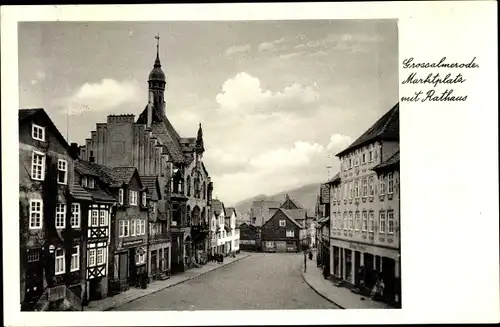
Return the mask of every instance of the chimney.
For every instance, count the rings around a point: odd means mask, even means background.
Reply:
[[[71,156],[79,157],[80,152],[80,148],[79,148],[78,144],[73,142],[70,145],[69,151]]]
[[[89,162],[93,163],[95,162],[95,158],[93,152],[94,151],[90,151]]]

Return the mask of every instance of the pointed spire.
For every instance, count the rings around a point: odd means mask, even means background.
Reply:
[[[205,149],[204,150],[203,133],[201,123],[199,123],[199,127],[196,142],[196,152],[199,153],[203,153]]]
[[[159,57],[159,39],[160,41],[159,30],[156,37],[155,35],[155,39],[157,40],[157,54],[156,59],[154,65],[154,67],[161,67],[161,65]]]

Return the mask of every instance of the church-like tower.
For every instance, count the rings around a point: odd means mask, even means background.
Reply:
[[[159,35],[155,37],[157,40],[157,54],[153,69],[152,70],[149,75],[148,81],[149,91],[149,102],[153,107],[159,117],[164,117],[166,104],[164,96],[165,92],[166,83],[166,79],[165,74],[161,68],[161,65],[159,55]]]

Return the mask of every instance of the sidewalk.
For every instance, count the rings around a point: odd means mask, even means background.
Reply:
[[[224,259],[224,263],[220,264],[218,263],[210,262],[198,268],[193,268],[183,273],[172,275],[169,279],[160,281],[154,281],[148,284],[147,289],[136,288],[132,288],[125,292],[115,295],[115,296],[96,301],[92,301],[83,309],[86,311],[107,311],[119,306],[133,301],[143,297],[173,286],[187,281],[206,273],[248,257],[251,254],[241,253],[236,255],[236,258],[226,257]]]
[[[303,264],[301,267],[304,280],[314,291],[326,299],[343,309],[394,309],[386,304],[374,301],[369,298],[368,297],[353,293],[349,289],[342,287],[337,287],[329,280],[324,279],[321,269],[316,266],[316,261],[307,260],[307,272],[304,273]],[[364,301],[360,299],[364,297]]]

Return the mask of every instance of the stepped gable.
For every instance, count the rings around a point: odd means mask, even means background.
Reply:
[[[355,141],[348,147],[337,154],[336,156],[339,157],[349,152],[357,149],[369,143],[371,143],[377,140],[390,140],[399,141],[399,102],[393,108],[386,113],[380,118],[367,130]]]

